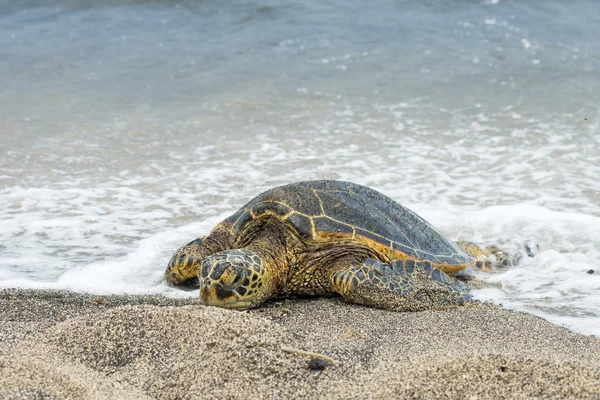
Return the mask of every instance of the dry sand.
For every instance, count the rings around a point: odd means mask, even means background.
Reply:
[[[339,299],[299,299],[269,303],[265,308],[244,312],[201,306],[194,300],[177,300],[156,296],[97,296],[51,291],[2,290],[0,294],[0,399],[22,398],[97,399],[191,398],[222,399],[253,398],[333,399],[444,398],[547,398],[600,399],[600,339],[580,335],[533,316],[504,310],[496,306],[479,304],[442,311],[397,313],[346,304]],[[284,351],[285,347],[319,353],[333,358],[336,362],[322,370],[308,369],[309,357]]]

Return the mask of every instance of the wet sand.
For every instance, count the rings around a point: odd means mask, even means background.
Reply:
[[[360,399],[409,398],[547,398],[600,399],[600,339],[575,333],[531,315],[508,311],[492,305],[478,304],[441,311],[397,313],[347,304],[336,298],[275,301],[260,309],[242,312],[202,306],[195,300],[179,300],[156,296],[97,296],[58,291],[11,290],[0,290],[0,398],[134,399],[157,398],[173,399],[304,398]],[[334,363],[313,361],[301,351],[316,353],[333,359]]]

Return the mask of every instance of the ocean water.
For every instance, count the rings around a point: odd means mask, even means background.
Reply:
[[[371,186],[420,214],[451,239],[498,245],[516,252],[525,242],[539,246],[535,256],[500,274],[471,273],[498,286],[474,292],[476,298],[532,313],[582,333],[600,335],[600,7],[593,0],[528,2],[498,0],[478,1],[256,1],[19,1],[0,0],[0,287],[56,288],[99,293],[161,293],[172,296],[198,295],[166,286],[160,278],[175,248],[210,231],[213,226],[258,193],[279,184],[308,179],[341,179]]]

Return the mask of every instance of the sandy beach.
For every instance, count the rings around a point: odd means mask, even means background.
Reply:
[[[600,342],[598,338],[577,334],[531,315],[503,310],[496,306],[478,304],[442,311],[397,313],[346,304],[339,299],[296,299],[271,302],[264,308],[242,312],[202,306],[195,300],[179,300],[158,296],[97,296],[58,291],[2,290],[0,294],[0,398],[134,399],[155,398],[175,399],[302,398],[364,399],[403,398],[546,398],[600,399]],[[302,351],[316,353],[332,359],[334,363],[314,361]]]

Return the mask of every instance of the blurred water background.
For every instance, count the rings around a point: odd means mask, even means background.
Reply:
[[[600,10],[596,1],[432,1],[188,1],[152,1],[0,0],[0,287],[58,288],[101,293],[162,293],[175,296],[198,295],[167,287],[160,278],[174,249],[208,231],[257,193],[279,184],[308,179],[341,179],[372,186],[423,216],[451,239],[499,245],[513,251],[526,242],[538,244],[541,250],[505,273],[480,275],[502,287],[475,291],[475,297],[541,316],[580,332],[600,335]]]

